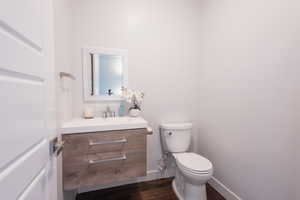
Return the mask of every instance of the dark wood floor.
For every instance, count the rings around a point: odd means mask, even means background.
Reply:
[[[147,182],[132,184],[117,187],[106,189],[90,192],[79,194],[75,200],[178,200],[174,193],[172,189],[171,183],[172,179],[161,179]],[[218,192],[214,190],[211,186],[207,185],[207,200],[226,200]]]

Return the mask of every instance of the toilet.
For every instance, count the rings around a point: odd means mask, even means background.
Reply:
[[[175,193],[180,200],[207,200],[206,191],[206,184],[208,180],[212,177],[213,171],[213,165],[209,160],[202,156],[198,154],[192,152],[188,152],[191,143],[192,131],[192,123],[170,123],[168,124],[162,124],[160,125],[163,150],[167,152],[171,153],[175,160],[176,164],[176,171],[175,178],[172,183],[172,186]]]

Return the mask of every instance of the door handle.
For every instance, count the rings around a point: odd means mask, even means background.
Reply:
[[[50,151],[51,155],[59,156],[62,151],[64,147],[65,141],[59,140],[58,141],[58,137],[53,138],[55,139],[50,140]]]

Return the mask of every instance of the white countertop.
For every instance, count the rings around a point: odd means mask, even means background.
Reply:
[[[140,117],[132,118],[134,117],[116,117],[114,118],[98,118],[90,119],[76,118],[62,124],[62,126],[60,130],[62,135],[63,134],[70,134],[75,133],[92,132],[102,131],[117,130],[133,129],[144,128],[148,128],[148,122],[142,118]]]

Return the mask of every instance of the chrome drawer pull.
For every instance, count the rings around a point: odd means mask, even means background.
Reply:
[[[89,160],[89,164],[96,164],[101,163],[114,161],[125,160],[127,159],[126,154],[122,154],[124,155],[121,157],[113,158],[109,159],[97,160]]]
[[[111,141],[96,142],[90,141],[89,144],[91,146],[100,145],[109,144],[124,143],[128,142],[127,141],[127,140],[125,137],[124,139]]]

